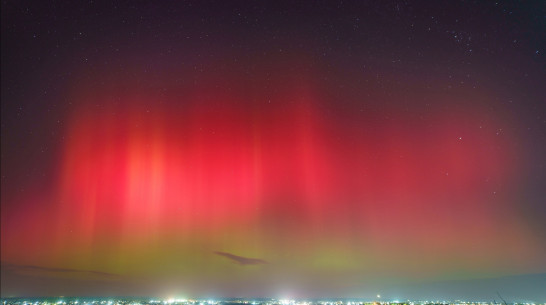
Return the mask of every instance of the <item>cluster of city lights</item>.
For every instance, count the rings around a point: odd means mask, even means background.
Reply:
[[[264,299],[258,300],[236,299],[221,300],[203,299],[184,299],[170,298],[165,300],[157,299],[129,299],[125,298],[107,299],[100,299],[96,300],[92,299],[62,298],[55,299],[51,298],[46,298],[42,299],[36,298],[29,298],[25,299],[19,298],[8,298],[2,299],[2,305],[155,305],[227,305],[240,304],[263,305],[501,305],[495,302],[459,301],[409,301],[411,300],[403,301],[396,300],[388,301],[380,301],[381,296],[377,295],[377,300],[373,301],[321,300],[315,300],[311,301],[307,300],[279,299]],[[506,303],[510,305],[546,305],[546,303]]]

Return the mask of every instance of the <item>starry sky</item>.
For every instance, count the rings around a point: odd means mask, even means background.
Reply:
[[[384,1],[186,1],[168,2],[50,1],[1,1],[1,296],[109,295],[151,295],[163,297],[348,297],[423,298],[432,297],[493,299],[499,290],[507,298],[545,300],[546,264],[546,10],[544,1]]]

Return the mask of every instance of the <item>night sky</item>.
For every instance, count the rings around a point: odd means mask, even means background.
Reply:
[[[492,301],[498,291],[508,300],[546,300],[546,145],[546,5],[544,1],[385,1],[242,1],[106,2],[98,1],[1,1],[1,296],[150,295],[162,297],[301,297],[426,298],[477,298]]]

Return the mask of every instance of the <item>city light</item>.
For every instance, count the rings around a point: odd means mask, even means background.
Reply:
[[[479,301],[447,300],[404,300],[395,299],[379,302],[376,300],[332,300],[274,299],[255,300],[237,299],[223,299],[218,300],[206,299],[179,299],[171,298],[163,300],[153,299],[126,298],[102,300],[89,299],[84,301],[80,301],[76,299],[71,299],[55,301],[51,301],[47,299],[32,299],[32,302],[27,299],[17,298],[6,298],[2,300],[2,305],[57,305],[61,304],[72,305],[82,304],[91,305],[107,304],[126,305],[151,305],[159,303],[177,305],[238,305],[242,304],[263,305],[375,305],[379,304],[384,305],[499,305],[499,303],[494,301]],[[514,302],[505,304],[509,305],[546,305],[546,303],[526,302]],[[381,294],[377,294],[375,298],[381,298]]]

